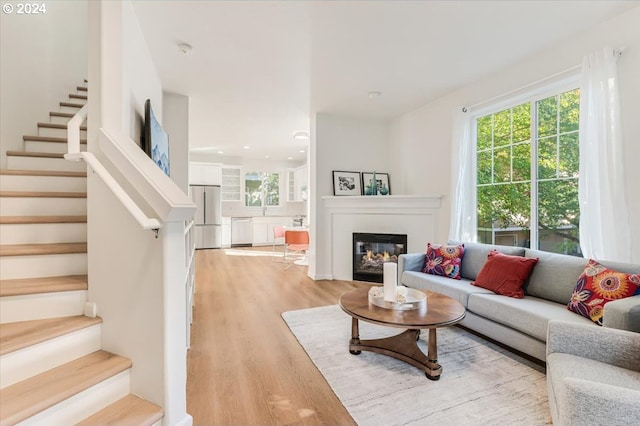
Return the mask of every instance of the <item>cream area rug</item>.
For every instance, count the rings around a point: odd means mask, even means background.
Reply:
[[[348,348],[351,330],[351,317],[336,305],[286,312],[281,315],[295,336],[353,418],[360,426],[377,425],[551,425],[546,388],[545,375],[541,367],[507,351],[457,327],[438,328],[438,361],[444,368],[439,382],[428,380],[422,371],[401,361],[379,354],[364,351],[359,355],[350,355]],[[403,330],[379,326],[360,321],[360,339],[387,337],[396,334]],[[426,339],[428,334],[425,329],[419,343],[422,350],[426,352]]]

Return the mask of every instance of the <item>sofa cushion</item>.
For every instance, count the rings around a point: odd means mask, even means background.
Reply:
[[[525,249],[520,247],[505,246],[476,243],[469,243],[465,242],[465,253],[461,267],[461,277],[470,280],[475,280],[478,274],[484,265],[488,255],[491,250],[496,250],[505,254],[519,256],[524,256]]]
[[[539,259],[529,278],[524,287],[525,294],[563,304],[567,304],[570,299],[577,280],[581,273],[582,273],[587,262],[584,258],[547,252],[527,249],[525,252],[525,257],[535,258]]]
[[[481,288],[472,286],[468,280],[453,280],[449,278],[440,276],[426,274],[421,272],[406,271],[402,274],[401,283],[409,287],[422,290],[426,290],[436,292],[452,298],[460,302],[463,306],[467,306],[469,295],[474,293],[481,294],[494,294],[491,292]]]
[[[456,245],[441,245],[428,243],[424,267],[422,272],[434,275],[443,276],[460,280],[460,267],[464,252],[464,244]]]
[[[554,319],[583,323],[593,325],[591,321],[583,317],[574,314],[567,310],[565,305],[529,296],[519,299],[504,297],[492,293],[488,294],[469,294],[467,309],[476,314],[527,334],[542,341],[546,341],[548,321]]]
[[[611,301],[626,298],[640,293],[640,275],[624,273],[607,268],[594,260],[590,259],[576,284],[575,289],[568,304],[569,310],[590,319],[600,326],[603,322],[604,305]]]
[[[476,280],[470,284],[490,290],[497,294],[522,299],[524,295],[522,287],[538,260],[534,258],[527,258],[520,256],[514,256],[508,255],[492,250],[489,254],[486,263],[478,274]]]

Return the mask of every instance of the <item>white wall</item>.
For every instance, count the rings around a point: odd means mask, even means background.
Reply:
[[[36,122],[48,122],[50,111],[59,111],[59,102],[68,100],[68,93],[75,93],[75,87],[82,84],[87,75],[87,2],[83,0],[46,2],[46,14],[36,15],[0,14],[0,37],[2,44],[0,51],[0,135],[0,167],[6,168],[6,150],[23,150],[22,135],[36,135]]]
[[[189,151],[189,97],[182,95],[164,92],[163,101],[163,126],[169,135],[170,175],[171,179],[182,189],[184,193],[188,193],[188,173]]]
[[[389,152],[392,157],[390,170],[394,179],[393,185],[408,194],[420,194],[426,191],[444,193],[442,205],[443,216],[438,237],[440,242],[447,240],[452,188],[452,177],[455,171],[455,165],[450,166],[452,153],[457,152],[457,146],[451,144],[453,114],[459,107],[482,102],[580,64],[584,55],[607,45],[615,48],[625,46],[626,50],[618,61],[621,95],[622,121],[625,155],[625,174],[628,182],[627,193],[631,230],[634,246],[634,262],[640,262],[640,191],[634,183],[638,159],[640,155],[640,122],[637,118],[640,114],[640,36],[640,6],[589,30],[549,47],[526,60],[501,72],[456,91],[392,121],[391,126],[391,145],[395,148]]]
[[[311,228],[309,256],[310,260],[309,275],[315,279],[331,278],[330,261],[322,254],[327,252],[328,240],[326,236],[328,224],[325,223],[323,211],[324,207],[323,196],[333,195],[332,171],[381,172],[390,171],[389,155],[392,148],[389,142],[389,124],[384,120],[317,114],[312,122],[312,137],[310,145],[311,157],[310,172],[311,180],[310,184],[311,192],[310,218]],[[394,176],[391,172],[390,181],[393,194],[401,194],[394,189]]]

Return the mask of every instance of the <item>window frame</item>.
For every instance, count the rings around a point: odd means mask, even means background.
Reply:
[[[576,89],[580,90],[580,76],[578,70],[570,75],[519,94],[510,96],[499,101],[488,103],[481,108],[473,109],[470,116],[471,122],[472,153],[471,170],[474,185],[473,202],[477,212],[478,202],[477,192],[478,188],[478,119],[501,111],[519,106],[526,103],[530,103],[530,175],[529,179],[531,196],[529,209],[530,213],[529,224],[529,243],[530,249],[539,250],[539,214],[538,210],[539,196],[538,184],[541,180],[539,176],[539,170],[538,145],[540,138],[537,127],[538,121],[538,115],[537,102],[550,97],[559,95]],[[478,219],[476,214],[476,234],[474,238],[478,237]],[[495,242],[495,236],[492,231],[492,242]],[[513,159],[511,159],[511,172],[513,168]]]
[[[242,172],[242,203],[245,208],[256,209],[267,208],[274,209],[283,208],[282,191],[282,181],[283,173],[278,170],[260,170],[250,169],[252,170]],[[255,206],[247,205],[246,190],[247,175],[254,173],[267,173],[273,175],[278,175],[278,205],[266,205],[264,198],[260,194],[260,206]]]

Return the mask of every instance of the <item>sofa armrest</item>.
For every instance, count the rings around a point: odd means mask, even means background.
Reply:
[[[640,418],[640,407],[638,403],[640,396],[640,391],[635,390],[624,387],[617,387],[602,383],[570,378],[564,378],[564,389],[556,394],[557,399],[562,397],[565,401],[557,401],[562,408],[559,413],[558,424],[567,425],[593,425],[598,424],[605,425],[628,425],[632,418]]]
[[[401,254],[398,259],[398,272],[400,278],[404,271],[412,271],[421,272],[424,266],[426,254],[424,253],[412,253],[408,254]]]
[[[640,333],[640,295],[635,296],[609,302],[604,305],[603,324],[606,327],[632,331]]]
[[[563,321],[551,320],[548,325],[547,340],[547,356],[553,353],[565,353],[595,360],[627,369],[640,372],[640,333],[602,327]]]

